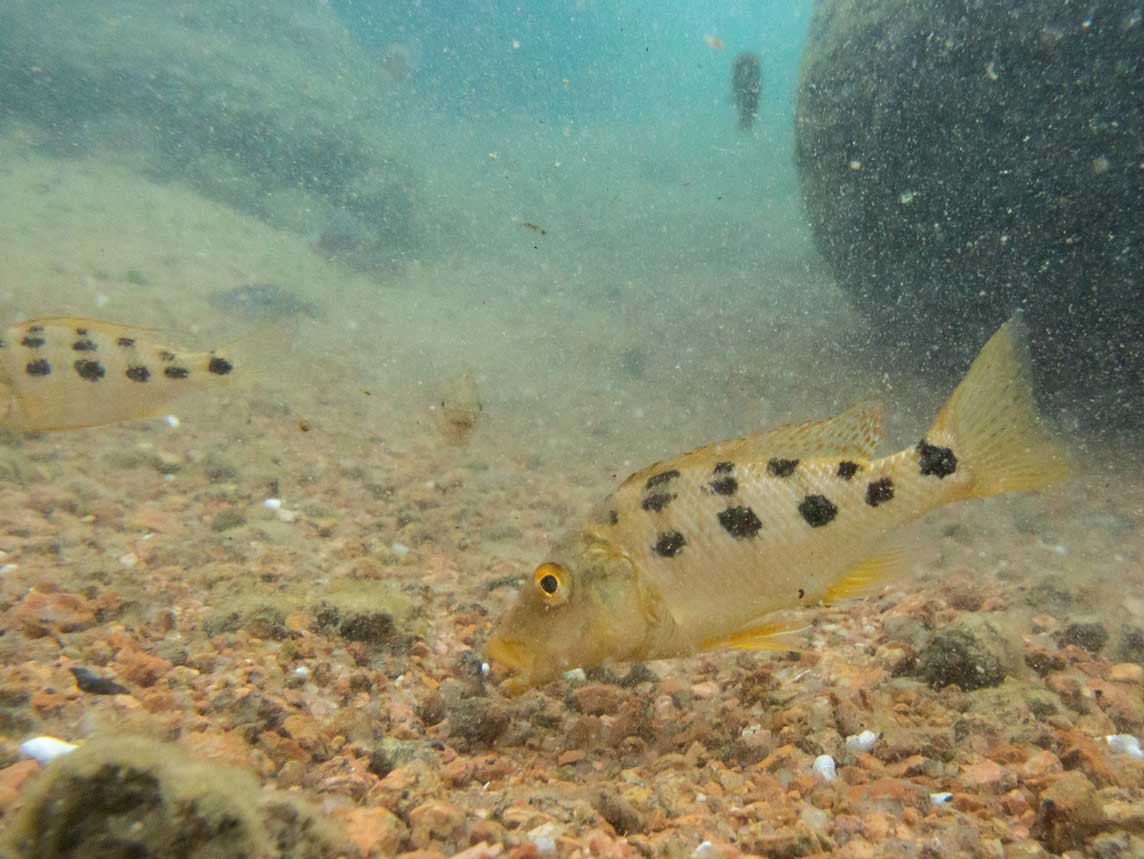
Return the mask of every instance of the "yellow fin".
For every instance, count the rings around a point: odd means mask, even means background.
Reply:
[[[748,627],[725,637],[710,639],[702,642],[699,648],[702,651],[728,649],[758,651],[792,652],[801,653],[806,650],[781,641],[782,637],[796,634],[809,628],[808,624],[788,622],[773,622]]]
[[[864,461],[870,459],[882,436],[883,420],[883,404],[877,400],[864,400],[832,418],[785,425],[732,440],[711,444],[673,458],[658,462],[630,476],[623,484],[642,483],[650,476],[669,468],[712,466],[720,461],[764,461],[773,457],[796,459],[837,458],[850,458]]]
[[[1015,314],[985,345],[933,424],[925,441],[930,444],[949,448],[971,476],[961,497],[985,497],[1002,493],[1029,491],[1045,488],[1063,479],[1068,471],[1065,452],[1045,431],[1036,410],[1031,383],[1025,327],[1019,313]]]
[[[890,579],[906,571],[909,555],[903,547],[895,546],[875,556],[863,560],[848,569],[845,577],[829,587],[824,593],[820,601],[827,605],[849,598],[869,594],[875,591]]]

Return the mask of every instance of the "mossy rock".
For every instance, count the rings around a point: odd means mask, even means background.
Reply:
[[[31,787],[26,802],[6,834],[3,849],[11,855],[31,859],[286,859],[306,855],[325,859],[339,854],[338,838],[304,802],[263,795],[257,782],[248,773],[188,759],[177,747],[142,738],[102,737],[84,742],[78,750],[52,763]],[[305,844],[307,853],[298,852],[298,844]]]

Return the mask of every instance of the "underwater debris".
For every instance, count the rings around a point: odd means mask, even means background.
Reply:
[[[439,406],[438,422],[442,435],[448,444],[458,446],[466,444],[477,426],[483,411],[483,406],[479,398],[475,377],[471,372],[467,371],[459,377],[448,382],[444,387]]]
[[[966,692],[998,686],[1016,665],[1007,640],[998,628],[987,621],[968,616],[964,621],[936,632],[918,655],[918,674],[935,690],[954,684]]]
[[[547,234],[547,230],[544,228],[532,222],[520,222],[522,227],[538,233],[543,236]]]
[[[319,317],[318,305],[300,299],[295,295],[277,284],[266,282],[251,282],[231,289],[216,291],[207,299],[211,305],[224,313],[237,315],[256,320],[275,320],[303,316],[313,319]]]
[[[783,610],[832,602],[869,591],[907,567],[904,552],[885,545],[890,535],[939,506],[965,499],[1041,489],[1065,477],[1064,452],[1040,429],[1028,380],[1021,321],[1016,316],[988,341],[920,443],[895,455],[875,460],[882,422],[881,403],[864,402],[834,418],[786,426],[711,445],[656,463],[630,476],[536,568],[488,641],[488,656],[512,671],[504,689],[511,694],[546,682],[575,667],[590,668],[607,661],[662,659],[706,650],[791,650],[803,620],[766,620]],[[976,688],[1001,682],[1005,670],[999,658],[977,678],[962,668],[976,640],[968,635],[936,640],[926,667],[934,683],[966,681]]]
[[[23,742],[20,746],[21,753],[43,765],[47,764],[65,755],[70,754],[80,747],[74,744],[48,736],[39,736]]]
[[[735,58],[732,68],[732,93],[739,117],[739,129],[746,131],[752,127],[758,114],[758,108],[762,85],[761,80],[761,66],[759,56],[751,52],[742,52]]]
[[[61,317],[30,320],[12,325],[0,335],[0,428],[23,432],[88,428],[162,414],[172,399],[235,377],[233,361],[216,352],[182,352],[154,341],[154,331],[90,319]]]

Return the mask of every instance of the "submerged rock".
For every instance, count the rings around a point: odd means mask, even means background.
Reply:
[[[1139,273],[1144,266],[1144,196],[1140,181],[1139,141],[1143,132],[1144,32],[1136,2],[1112,0],[1079,11],[1066,4],[1025,4],[1017,15],[1009,0],[982,0],[971,7],[934,0],[818,0],[802,65],[796,112],[796,151],[802,192],[817,246],[858,308],[877,326],[878,337],[909,365],[944,368],[952,382],[983,338],[1018,307],[1025,307],[1031,324],[1040,391],[1063,411],[1104,430],[1111,422],[1131,431],[1144,404],[1144,329],[1138,324]]]
[[[183,859],[208,856],[217,859],[289,859],[305,857],[331,858],[340,852],[339,839],[311,808],[296,798],[262,793],[256,781],[246,772],[190,760],[177,747],[141,738],[102,737],[89,740],[72,753],[52,763],[35,782],[19,815],[11,824],[2,847],[14,856],[57,857],[127,857]]]
[[[967,692],[999,685],[1008,673],[1014,670],[1016,664],[1010,644],[1001,630],[987,620],[968,619],[935,633],[918,655],[918,673],[933,688],[955,685]]]

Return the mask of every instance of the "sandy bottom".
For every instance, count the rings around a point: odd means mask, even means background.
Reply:
[[[0,456],[0,814],[13,821],[44,774],[18,748],[36,734],[94,745],[107,733],[175,741],[193,756],[250,770],[263,786],[299,793],[339,828],[346,856],[685,857],[1144,856],[1144,761],[1104,739],[1144,731],[1144,482],[1134,452],[1078,440],[1076,478],[1047,495],[976,502],[940,512],[920,527],[913,573],[879,596],[816,612],[801,655],[721,654],[582,673],[510,700],[482,670],[483,642],[523,576],[617,479],[663,454],[786,419],[823,416],[870,392],[888,396],[894,439],[915,439],[944,393],[849,371],[855,320],[819,268],[789,251],[761,279],[711,265],[629,272],[614,280],[584,266],[583,244],[532,259],[534,238],[506,219],[490,251],[422,260],[382,285],[316,257],[304,242],[205,202],[183,188],[145,183],[123,168],[94,161],[57,162],[27,156],[2,161],[7,247],[0,268],[0,307],[8,321],[60,312],[162,327],[204,346],[224,341],[249,357],[250,379],[178,404],[179,427],[158,420],[83,432],[5,439]],[[247,282],[275,282],[322,308],[318,319],[276,323],[228,318],[208,301],[213,292]],[[444,445],[432,410],[443,384],[469,367],[477,374],[486,410],[468,446]],[[81,692],[73,667],[122,684],[125,694]],[[814,770],[819,755],[834,759],[833,779]]]

